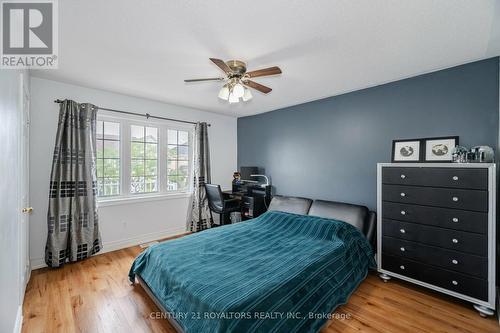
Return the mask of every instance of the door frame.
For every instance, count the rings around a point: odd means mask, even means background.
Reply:
[[[18,109],[20,113],[19,122],[19,138],[18,142],[19,166],[18,180],[19,188],[18,204],[19,220],[19,225],[18,229],[19,235],[19,265],[20,297],[19,304],[22,305],[26,288],[31,274],[30,256],[29,249],[29,213],[23,212],[23,208],[29,207],[29,137],[30,115],[30,79],[28,70],[24,70],[19,73],[18,85],[19,83]]]

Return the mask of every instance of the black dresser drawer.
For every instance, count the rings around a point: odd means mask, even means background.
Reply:
[[[426,186],[435,187],[443,187],[488,190],[488,169],[462,168],[446,168],[428,167],[424,168],[412,167],[384,167],[382,173],[382,183],[389,184]]]
[[[382,202],[382,212],[383,218],[417,223],[464,231],[486,234],[488,227],[488,217],[487,213],[435,207],[389,202]]]
[[[382,244],[382,252],[385,254],[398,256],[446,269],[455,271],[487,280],[488,274],[488,262],[487,257],[482,257],[475,255],[459,252],[421,244],[400,239],[384,236]]]
[[[382,254],[382,268],[386,270],[418,280],[452,291],[482,300],[488,301],[488,284],[487,280],[480,279],[449,270],[438,268],[401,257],[393,256]]]
[[[412,186],[390,185],[383,184],[382,187],[382,195],[383,201],[406,203],[458,209],[486,212],[488,211],[488,192],[479,190],[470,190],[443,188],[422,187]]]
[[[382,232],[383,236],[388,236],[443,248],[477,255],[485,257],[488,255],[487,246],[488,242],[487,235],[471,233],[428,226],[423,225],[386,219],[382,219]]]

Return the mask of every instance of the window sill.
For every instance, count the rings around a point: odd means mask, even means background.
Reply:
[[[97,198],[98,207],[102,207],[120,205],[131,204],[145,202],[157,201],[174,199],[185,198],[189,197],[193,194],[190,192],[177,192],[179,193],[160,194],[125,196],[109,198]]]

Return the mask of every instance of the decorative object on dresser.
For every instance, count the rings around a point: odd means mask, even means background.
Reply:
[[[467,163],[468,161],[468,157],[469,151],[466,147],[457,145],[454,149],[452,155],[452,162],[457,163]]]
[[[494,163],[494,151],[492,147],[486,146],[478,146],[472,147],[469,151],[466,147],[460,146],[456,146],[452,154],[452,161],[456,163]]]
[[[472,158],[470,162],[479,163],[493,163],[494,159],[494,151],[491,147],[487,146],[477,146],[471,148],[471,156]]]
[[[428,138],[424,139],[425,152],[424,157],[424,162],[451,162],[454,148],[459,144],[459,136],[452,136],[450,137],[444,137]]]
[[[493,315],[495,307],[495,293],[496,195],[496,164],[483,163],[479,164],[437,163],[379,163],[377,169],[377,207],[378,211],[377,232],[377,261],[380,277],[385,281],[395,277],[471,302],[481,316]]]

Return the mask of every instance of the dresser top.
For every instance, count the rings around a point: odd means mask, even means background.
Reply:
[[[380,167],[433,167],[440,168],[438,167],[457,168],[495,168],[496,164],[494,163],[378,163],[377,165]]]

